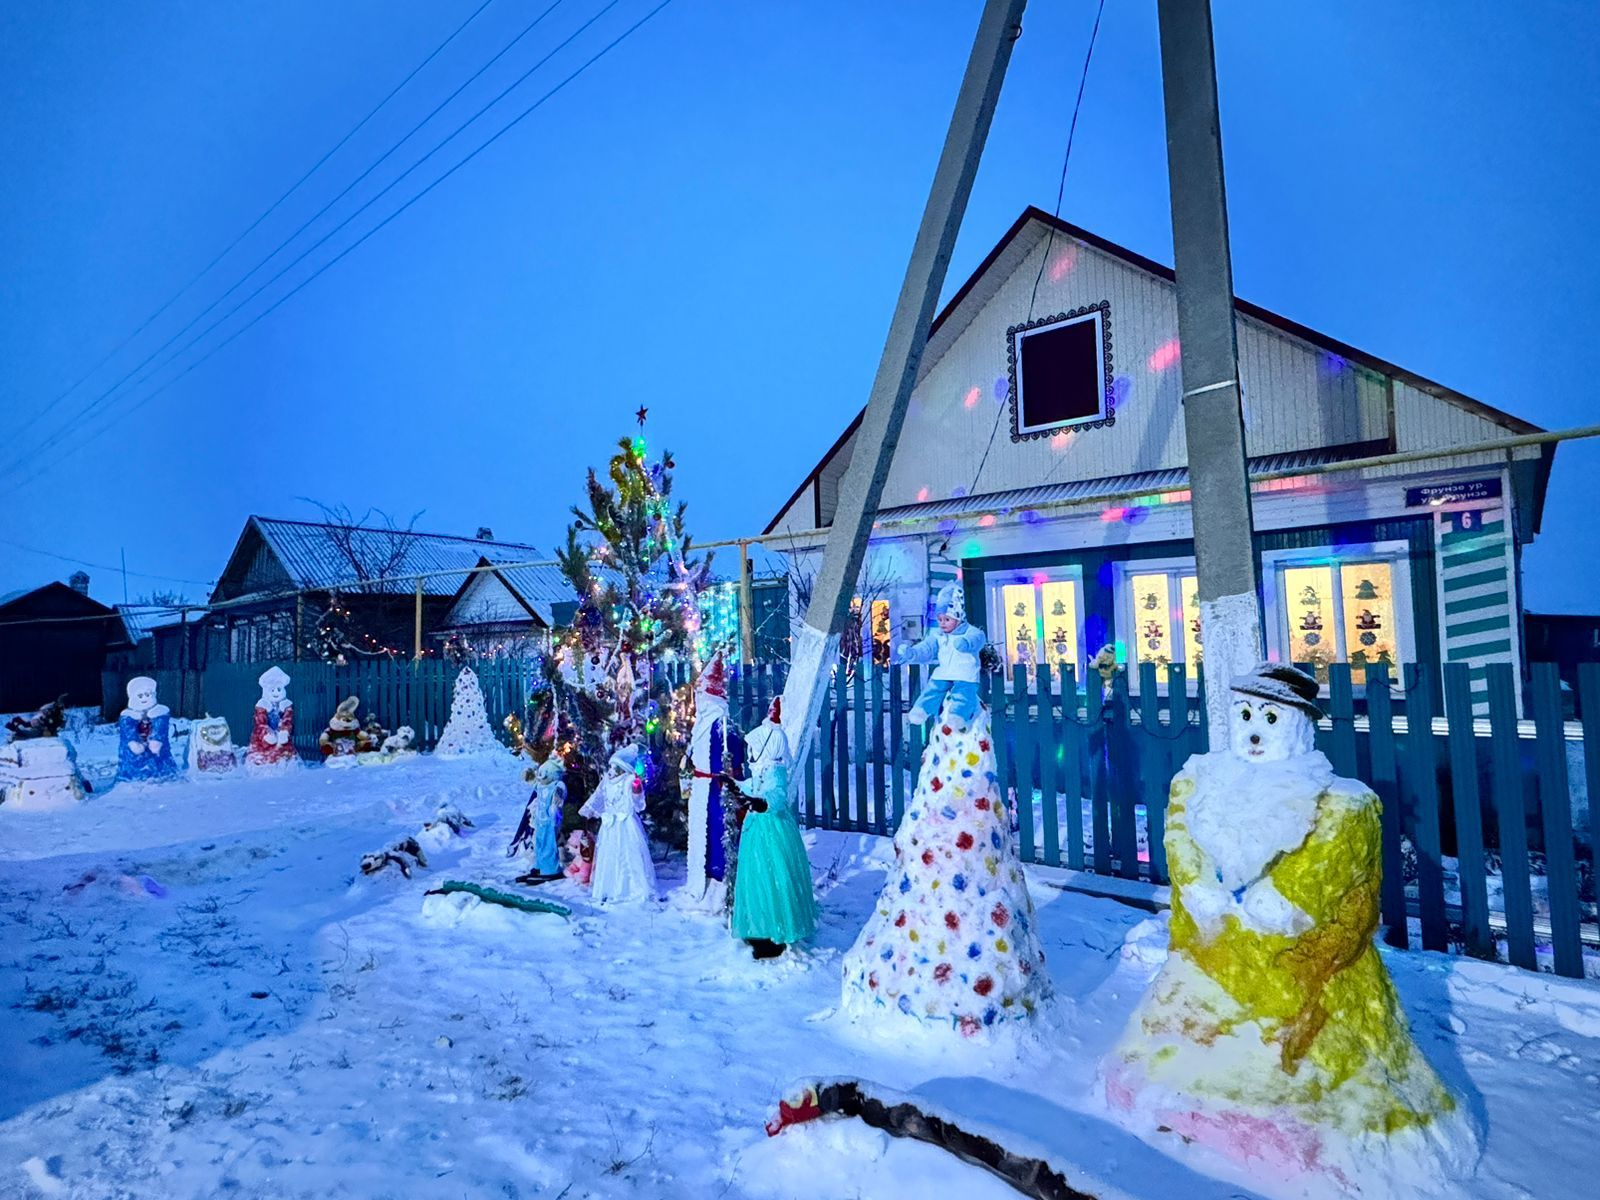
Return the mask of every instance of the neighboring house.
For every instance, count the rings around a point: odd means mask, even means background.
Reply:
[[[985,624],[1010,673],[1020,663],[1083,667],[1108,642],[1130,666],[1201,659],[1172,270],[1030,207],[934,321],[884,491],[863,578],[882,580],[870,624],[897,640],[921,633],[933,592],[960,572],[972,620]],[[1463,447],[1535,432],[1538,427],[1241,300],[1236,305],[1247,452],[1252,488],[1266,643],[1274,659],[1305,662],[1521,664],[1520,548],[1537,534],[1553,453],[1551,446],[1473,453]],[[861,419],[857,418],[795,490],[766,532],[792,534],[768,547],[789,553],[796,578],[814,573]],[[1379,468],[1335,470],[1338,463],[1398,451],[1420,453],[1418,460]]]
[[[89,576],[78,571],[68,583],[57,582],[0,596],[0,712],[32,711],[64,694],[68,706],[93,706],[101,702],[101,679],[108,657],[128,648],[128,638],[118,611],[88,596]]]
[[[436,635],[479,562],[527,562],[544,558],[534,545],[496,540],[484,529],[478,538],[251,516],[210,597],[214,606],[191,665],[203,667],[207,661],[282,661],[313,656],[317,621],[335,600],[351,613],[350,626],[362,631],[364,651],[412,654],[420,572],[434,572],[420,581],[423,645],[437,644]]]
[[[480,556],[475,565],[486,568],[466,577],[452,603],[430,635],[440,647],[447,641],[465,646],[478,656],[521,655],[526,649],[547,646],[550,630],[568,624],[579,603],[573,589],[556,565],[495,567],[492,559]]]

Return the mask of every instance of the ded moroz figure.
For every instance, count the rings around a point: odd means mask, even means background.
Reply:
[[[280,667],[272,666],[258,678],[261,694],[254,707],[251,734],[245,761],[247,769],[255,771],[280,769],[298,765],[299,761],[292,740],[294,721],[293,702],[286,696],[290,678]]]
[[[131,679],[126,686],[128,705],[119,716],[119,759],[118,780],[128,782],[159,782],[177,778],[181,770],[172,753],[170,708],[156,701],[157,685],[153,679],[141,676]]]
[[[721,913],[725,907],[727,863],[725,792],[724,777],[741,778],[745,764],[745,741],[730,718],[727,694],[727,675],[722,650],[718,650],[703,670],[696,686],[694,717],[682,773],[689,778],[687,872],[683,895],[692,909]]]
[[[937,632],[930,634],[914,646],[897,648],[896,661],[935,664],[928,682],[916,699],[908,717],[911,723],[921,725],[931,718],[940,720],[942,707],[949,707],[944,719],[954,719],[965,725],[970,724],[977,711],[979,702],[980,654],[987,640],[985,631],[967,623],[963,595],[959,583],[949,583],[938,592],[936,603]]]

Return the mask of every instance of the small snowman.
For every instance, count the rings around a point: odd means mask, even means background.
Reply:
[[[1232,681],[1228,746],[1190,758],[1171,784],[1164,839],[1172,883],[1170,953],[1116,1047],[1101,1065],[1106,1102],[1132,1127],[1207,1145],[1225,1156],[1284,1174],[1352,1178],[1377,1164],[1422,1158],[1436,1174],[1451,1175],[1471,1167],[1476,1141],[1457,1104],[1416,1047],[1373,939],[1379,918],[1381,847],[1378,798],[1360,781],[1338,777],[1315,743],[1318,684],[1294,667],[1265,663]]]

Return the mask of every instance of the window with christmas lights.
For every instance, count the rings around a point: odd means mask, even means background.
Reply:
[[[1084,660],[1081,590],[1081,576],[1075,567],[1050,570],[995,574],[987,577],[988,629],[991,642],[999,650],[1005,680],[1010,684],[1017,668],[1024,668],[1031,681],[1035,665],[1044,663],[1057,672],[1065,666],[1078,667]]]
[[[1345,662],[1354,668],[1353,683],[1362,684],[1367,666],[1385,666],[1397,684],[1411,648],[1409,566],[1404,542],[1313,552],[1282,552],[1264,561],[1273,657],[1299,664],[1309,664],[1324,683],[1330,663]]]
[[[1195,677],[1194,670],[1203,660],[1203,643],[1200,619],[1196,570],[1192,559],[1127,563],[1118,568],[1116,594],[1118,620],[1117,637],[1125,649],[1131,690],[1139,688],[1138,667],[1148,663],[1156,666],[1158,684],[1164,688],[1168,682],[1167,667],[1178,663],[1188,669],[1191,688]]]

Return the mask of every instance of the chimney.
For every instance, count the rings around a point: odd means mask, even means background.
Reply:
[[[75,592],[85,596],[89,595],[89,577],[87,573],[82,571],[76,571],[69,577],[68,584]]]
[[[486,526],[479,527],[475,536],[477,540],[486,540],[484,541],[494,540],[494,535],[492,529]]]

